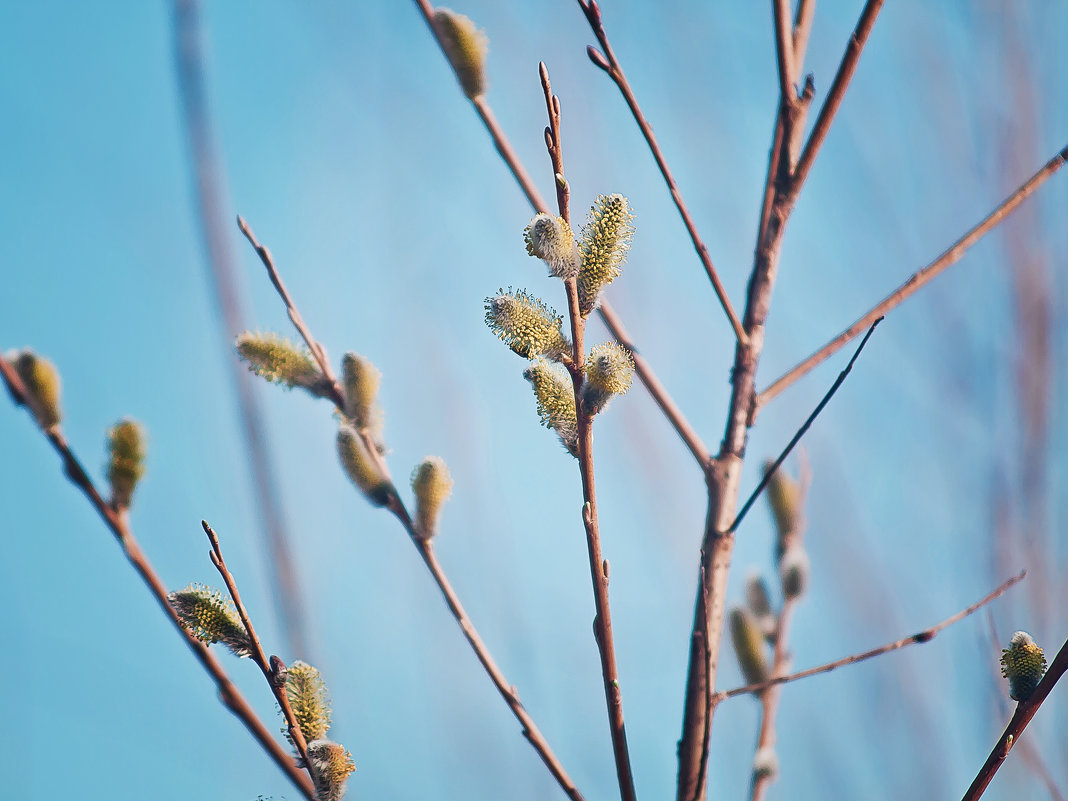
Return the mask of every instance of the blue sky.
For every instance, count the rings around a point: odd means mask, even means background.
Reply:
[[[556,751],[590,801],[616,792],[596,657],[576,466],[537,422],[521,362],[484,329],[482,299],[502,286],[525,287],[562,309],[563,295],[522,248],[529,211],[410,3],[231,2],[204,9],[208,88],[231,214],[242,213],[270,249],[309,325],[334,357],[355,349],[381,368],[391,468],[400,479],[427,453],[444,456],[457,482],[436,547],[480,631]],[[65,432],[89,468],[102,465],[105,428],[129,414],[150,431],[148,473],[137,495],[131,524],[169,587],[216,581],[198,521],[213,523],[269,650],[282,652],[229,372],[231,334],[219,322],[200,242],[176,79],[169,3],[0,3],[0,135],[7,156],[0,161],[0,350],[29,346],[56,362],[64,379]],[[792,647],[801,668],[935,624],[1025,566],[1033,578],[994,608],[1000,634],[1027,628],[1052,652],[1065,637],[1064,544],[1064,358],[1068,177],[1057,175],[1021,213],[881,326],[852,376],[805,440],[814,478],[807,512],[814,585],[796,617]],[[1036,2],[887,3],[848,96],[789,226],[758,384],[766,385],[945,248],[1068,141],[1064,37],[1068,8]],[[24,413],[0,405],[0,478],[7,555],[0,562],[0,637],[10,658],[0,748],[7,757],[1,794],[22,798],[296,798],[296,794],[231,717]],[[329,406],[262,385],[273,461],[305,591],[312,656],[333,692],[335,735],[356,757],[351,798],[548,798],[559,792],[476,664],[399,526],[352,491],[336,464]],[[614,87],[584,56],[591,37],[576,4],[470,2],[460,8],[489,33],[489,100],[543,193],[551,189],[536,64],[545,60],[564,108],[565,158],[576,216],[598,193],[624,192],[637,211],[629,267],[608,296],[655,370],[710,448],[718,445],[726,409],[731,335],[649,154]],[[917,648],[786,688],[780,716],[781,781],[772,798],[960,796],[1004,721],[985,620],[977,616]],[[770,17],[764,5],[605,2],[607,29],[736,305],[742,305],[777,91]],[[640,798],[672,793],[704,491],[690,457],[639,387],[598,419],[595,458],[627,722]],[[1042,363],[1020,344],[1013,275],[1041,275],[1049,312],[1048,420],[1038,450],[1021,457],[1018,365]],[[755,701],[729,701],[715,718],[710,798],[740,798],[745,790],[758,717]],[[758,462],[780,449],[845,363],[844,352],[775,401],[752,432],[745,486],[756,483]],[[808,61],[821,101],[861,4],[820,3]],[[233,227],[250,327],[290,334],[281,304]],[[770,571],[771,520],[761,507],[740,531],[729,598],[738,600],[747,570]],[[1033,731],[1062,788],[1067,784],[1054,698]],[[1043,798],[1042,786],[1011,758],[989,798]],[[273,706],[253,665],[225,658],[231,674],[273,726]],[[721,684],[740,680],[728,650]]]

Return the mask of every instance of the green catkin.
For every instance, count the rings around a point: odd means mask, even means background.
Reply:
[[[331,711],[326,687],[318,670],[309,664],[299,660],[288,667],[286,677],[285,690],[288,701],[306,742],[324,739],[331,724]]]
[[[1008,679],[1010,688],[1010,698],[1019,701],[1023,701],[1030,697],[1046,672],[1046,660],[1043,651],[1029,634],[1023,631],[1018,631],[1013,634],[1008,648],[1003,650],[1001,659],[1002,675]]]
[[[746,684],[755,684],[768,680],[768,670],[765,653],[765,639],[753,617],[745,608],[737,607],[730,611],[730,629],[732,642],[743,677]]]
[[[144,473],[145,445],[144,429],[138,422],[126,418],[114,425],[108,432],[107,443],[109,458],[107,466],[107,476],[111,489],[111,504],[117,508],[129,508],[133,492]]]
[[[633,216],[626,198],[618,193],[599,197],[591,209],[587,223],[582,230],[579,245],[581,260],[577,283],[580,312],[585,318],[597,307],[602,291],[621,274],[622,268],[634,231],[631,223]]]
[[[26,401],[41,427],[47,429],[58,425],[63,417],[60,408],[61,381],[58,371],[52,362],[28,350],[22,350],[10,360],[23,383],[28,394]]]
[[[488,39],[483,31],[477,28],[472,20],[447,8],[440,8],[435,10],[433,17],[433,25],[441,41],[443,48],[464,93],[471,100],[484,94],[486,89],[485,72],[485,60],[488,47]]]
[[[301,387],[319,396],[323,377],[321,371],[308,351],[277,335],[246,332],[237,337],[235,347],[241,359],[249,365],[250,371],[271,382],[282,384],[290,388]]]
[[[383,474],[376,459],[372,457],[359,433],[347,423],[341,423],[337,437],[337,447],[340,461],[350,479],[372,505],[383,506],[388,502],[393,490],[392,485],[388,477]]]
[[[563,279],[570,279],[578,274],[580,262],[580,255],[571,227],[563,218],[545,213],[539,213],[530,222],[523,233],[528,254],[543,260],[548,267],[551,276]]]
[[[438,520],[442,506],[451,494],[453,482],[444,460],[435,456],[428,456],[413,471],[411,484],[416,500],[415,528],[419,537],[424,540],[428,540],[436,534]]]
[[[562,331],[563,319],[539,299],[523,291],[499,290],[497,295],[485,299],[485,323],[516,354],[529,359],[541,356],[557,361],[569,350],[570,345]]]
[[[218,591],[202,585],[191,585],[183,590],[168,594],[168,601],[187,631],[195,638],[206,644],[221,643],[238,657],[249,657],[252,652],[251,641],[232,604]]]
[[[535,395],[539,417],[543,425],[554,430],[569,453],[577,457],[578,447],[577,420],[573,386],[569,375],[563,367],[554,364],[543,358],[537,358],[523,374],[526,379],[531,382]]]
[[[342,381],[345,399],[344,414],[350,419],[357,430],[367,430],[379,446],[378,450],[382,453],[381,440],[384,424],[383,415],[377,403],[377,397],[381,381],[382,374],[369,360],[357,354],[349,352],[342,357]]]
[[[780,467],[769,479],[766,492],[778,534],[775,555],[777,563],[781,561],[788,545],[788,541],[793,537],[799,526],[801,502],[801,491],[797,482]],[[763,465],[766,475],[774,463],[769,461]]]

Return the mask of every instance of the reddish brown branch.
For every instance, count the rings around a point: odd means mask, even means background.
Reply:
[[[806,179],[814,161],[828,133],[850,83],[869,35],[885,0],[867,0],[864,8],[848,44],[828,94],[818,114],[812,131],[804,147],[792,176],[791,187],[791,195],[795,200]]]
[[[1026,700],[1019,703],[1005,730],[993,748],[986,761],[963,797],[962,801],[976,801],[981,797],[1013,747],[1032,718],[1046,699],[1053,688],[1068,668],[1068,640],[1066,640],[1041,681],[1030,696]]]
[[[307,742],[290,704],[285,684],[278,677],[263,649],[246,609],[241,600],[235,579],[227,567],[222,554],[220,542],[216,533],[207,522],[202,520],[202,527],[209,540],[212,550],[209,555],[213,564],[220,574],[229,593],[250,641],[251,647],[251,657],[263,674],[278,704],[287,723],[288,734],[301,759],[301,764],[308,767]]]
[[[714,267],[707,247],[698,233],[695,223],[683,198],[650,125],[644,115],[615,55],[607,36],[596,0],[579,0],[579,4],[591,28],[601,47],[601,52],[590,46],[587,51],[591,61],[608,75],[622,94],[658,166],[702,264],[738,341],[743,343],[747,341],[747,334]]]
[[[993,211],[932,262],[915,273],[897,289],[881,301],[832,340],[786,373],[759,394],[756,401],[756,411],[840,349],[877,319],[899,305],[942,272],[961,259],[967,250],[1014,211],[1068,160],[1068,145],[1051,159]]]
[[[1007,580],[982,599],[939,623],[918,633],[902,638],[867,651],[855,654],[815,667],[791,674],[772,678],[767,681],[748,685],[717,693],[712,701],[717,704],[727,699],[741,695],[759,693],[771,687],[832,671],[840,667],[861,662],[910,645],[928,642],[944,629],[963,619],[997,598],[1025,577],[1026,570]]]
[[[392,486],[384,504],[401,524],[419,553],[474,653],[499,693],[523,728],[522,732],[571,801],[585,801],[582,796],[528,713],[520,702],[517,691],[506,680],[464,609],[435,556],[430,544],[418,534],[406,506]],[[326,393],[339,409],[344,407],[343,393],[325,357],[325,350],[312,335],[288,293],[268,249],[260,244],[245,221],[238,217],[240,227],[259,255],[296,328],[313,354],[317,354],[320,367],[330,386]],[[389,475],[385,461],[368,431],[361,431],[366,452],[377,464],[383,476]]]
[[[120,512],[105,502],[57,426],[41,431],[62,460],[65,475],[85,496],[120,544],[128,561],[141,578],[166,616],[181,634],[187,645],[216,685],[221,702],[239,719],[268,755],[309,801],[315,801],[315,793],[309,777],[295,765],[293,758],[284,750],[237,689],[207,646],[192,636],[182,624],[168,600],[168,592],[129,528],[125,512]],[[20,378],[6,359],[0,357],[0,376],[17,403],[26,405],[29,395]]]
[[[584,503],[582,512],[596,612],[594,632],[599,655],[618,783],[622,801],[637,801],[623,715],[622,696],[616,661],[608,588],[609,580],[607,564],[602,555],[596,501],[592,445],[593,441],[592,416],[586,412],[582,400],[585,361],[584,338],[586,321],[580,311],[576,276],[564,280],[572,338],[572,358],[567,366],[572,379],[576,410],[577,436],[577,451]],[[559,98],[553,94],[546,67],[542,62],[539,71],[550,125],[545,130],[546,143],[556,182],[560,217],[569,222],[569,192],[563,169],[561,131],[561,108]]]

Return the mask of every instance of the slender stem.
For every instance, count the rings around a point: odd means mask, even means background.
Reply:
[[[592,447],[592,416],[583,409],[582,396],[585,353],[584,344],[585,320],[580,311],[577,287],[577,278],[573,276],[564,281],[568,304],[568,313],[572,334],[572,359],[568,367],[572,380],[576,407],[577,451],[584,503],[582,511],[596,612],[594,633],[599,655],[618,782],[622,801],[637,801],[623,715],[622,696],[615,656],[614,641],[608,591],[609,577],[608,562],[602,556],[597,512]],[[549,124],[545,130],[545,139],[557,187],[559,216],[569,222],[569,193],[563,170],[560,100],[553,94],[546,66],[541,62],[539,72],[547,109]]]
[[[243,724],[270,757],[309,801],[315,801],[315,793],[309,777],[296,766],[292,758],[275,740],[271,732],[256,714],[207,647],[188,632],[177,616],[168,599],[168,592],[129,528],[127,517],[105,502],[58,427],[54,426],[42,432],[62,460],[65,475],[84,494],[121,546],[127,559],[145,584],[164,613],[181,635],[196,658],[215,683],[221,701]],[[0,376],[18,405],[27,405],[30,396],[18,375],[6,359],[0,358]]]
[[[792,40],[794,56],[794,76],[800,75],[802,71],[815,12],[816,0],[799,0],[795,16]]]
[[[196,192],[196,208],[205,256],[217,305],[221,314],[227,347],[232,346],[233,338],[247,327],[231,238],[227,227],[225,177],[211,125],[200,37],[199,4],[196,0],[174,0],[178,82]],[[228,361],[235,391],[256,502],[269,561],[278,591],[274,593],[276,611],[292,652],[307,654],[305,617],[300,586],[290,550],[291,540],[285,522],[274,461],[270,457],[269,436],[259,398],[253,388],[254,376],[236,360]]]
[[[928,265],[916,272],[897,289],[877,304],[837,336],[775,381],[758,395],[756,403],[757,411],[788,387],[847,344],[875,320],[899,305],[942,272],[962,258],[966,251],[1016,209],[1048,179],[1062,167],[1068,159],[1068,146],[1067,145],[986,217]]]
[[[631,341],[618,317],[607,300],[602,299],[598,309],[598,314],[617,341],[635,355],[635,369],[640,381],[702,467],[706,466],[709,461],[709,451],[686,420],[646,360],[640,356],[637,346]],[[483,95],[471,100],[497,151],[506,164],[535,213],[549,213],[549,207],[537,189],[498,122],[489,103]],[[433,9],[427,0],[414,0],[439,48],[444,51],[444,46],[439,34],[433,23]]]
[[[779,614],[774,644],[772,678],[784,674],[789,665],[788,641],[790,624],[794,610],[800,597],[786,599]],[[781,685],[768,688],[760,693],[761,709],[761,723],[756,750],[773,749],[776,741],[775,723],[781,694]],[[768,787],[776,778],[773,773],[764,772],[758,773],[755,769],[752,774],[749,801],[762,801],[765,797]]]
[[[780,99],[787,104],[791,104],[796,101],[795,76],[800,68],[794,55],[793,37],[790,21],[789,0],[772,0],[776,50],[776,61],[780,92]]]
[[[1066,640],[1044,676],[1030,696],[1019,703],[1011,719],[969,788],[961,801],[976,801],[981,797],[1013,747],[1032,718],[1046,699],[1054,686],[1068,669],[1068,640]]]
[[[883,318],[881,317],[874,321],[845,368],[841,372],[827,392],[770,467],[766,470],[760,482],[742,506],[736,517],[730,526],[729,531],[736,531],[739,525],[754,503],[769,483],[772,477],[835,394],[851,371],[856,361],[876,327]]]
[[[703,764],[715,704],[707,702],[716,678],[724,623],[726,588],[735,535],[730,528],[738,500],[742,465],[756,401],[755,375],[764,344],[765,329],[786,226],[804,179],[799,166],[792,170],[793,153],[800,130],[796,116],[806,111],[814,89],[808,80],[800,103],[787,102],[780,96],[753,268],[750,274],[743,323],[747,337],[737,343],[731,375],[731,392],[724,438],[719,452],[706,474],[708,502],[689,655],[681,737],[678,748],[679,761],[677,801],[702,801],[706,792],[707,772]],[[811,137],[806,148],[809,166],[846,90],[880,3],[869,2],[847,50],[831,91],[834,96],[825,103],[816,126],[820,139]],[[803,65],[795,62],[794,69],[800,75]]]
[[[657,164],[701,262],[711,282],[716,295],[739,342],[746,342],[747,334],[714,267],[707,247],[700,236],[692,217],[650,125],[646,119],[616,57],[606,34],[596,0],[579,0],[579,4],[591,28],[601,47],[601,52],[591,47],[586,50],[592,62],[606,73],[617,86],[624,98]]]
[[[815,667],[787,675],[775,677],[767,681],[748,685],[721,692],[715,694],[713,701],[717,705],[726,699],[747,694],[758,694],[772,687],[832,671],[842,666],[854,664],[915,644],[928,642],[944,629],[958,622],[999,597],[1025,577],[1026,570],[1007,580],[986,596],[970,606],[935,625],[917,633],[885,644],[876,648],[855,654]]]
[[[818,114],[812,131],[804,147],[792,176],[791,193],[794,199],[802,188],[814,161],[825,139],[850,83],[869,35],[885,0],[867,0],[857,24],[851,36],[828,94]]]
[[[575,785],[520,702],[517,692],[505,679],[463,608],[428,543],[422,539],[417,532],[407,509],[395,488],[391,488],[385,504],[402,525],[420,554],[469,644],[493,683],[523,728],[522,732],[564,791],[572,801],[585,801]],[[324,395],[340,408],[344,406],[343,393],[325,358],[325,350],[312,335],[288,293],[268,249],[260,244],[246,222],[238,217],[239,226],[260,257],[277,292],[282,300],[293,323],[313,354],[322,360],[318,362],[328,385]],[[360,431],[366,451],[376,463],[383,476],[389,476],[387,467],[368,431]]]
[[[202,527],[209,540],[212,550],[209,555],[213,564],[222,577],[251,643],[251,657],[263,674],[286,720],[288,734],[311,778],[307,749],[307,742],[291,706],[284,682],[280,682],[261,644],[255,629],[240,596],[234,577],[226,565],[217,534],[206,521],[202,521]]]

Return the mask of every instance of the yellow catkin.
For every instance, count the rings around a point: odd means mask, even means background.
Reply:
[[[539,299],[523,291],[499,290],[497,295],[485,299],[485,320],[487,325],[512,351],[525,358],[531,359],[540,355],[557,361],[571,347],[562,331],[563,319]]]
[[[578,439],[577,434],[577,418],[573,386],[567,371],[562,366],[554,364],[543,358],[537,358],[524,373],[524,377],[531,382],[535,395],[539,417],[543,425],[554,430],[560,438],[565,447],[573,456],[577,456]]]
[[[252,652],[251,641],[233,606],[220,592],[202,585],[192,585],[183,590],[170,593],[168,599],[177,616],[192,636],[207,644],[221,643],[238,657],[249,657]]]
[[[309,664],[298,660],[288,667],[286,675],[286,694],[296,720],[306,741],[319,740],[324,739],[330,727],[331,713],[326,686],[319,671]]]
[[[580,261],[579,251],[571,227],[563,218],[545,213],[539,213],[530,222],[523,233],[528,254],[544,260],[549,269],[550,276],[565,279],[574,277],[578,272]]]
[[[428,540],[436,534],[437,524],[442,506],[451,494],[453,482],[444,460],[435,456],[428,456],[416,467],[412,475],[411,484],[416,500],[415,526],[418,534],[422,539]]]
[[[581,262],[577,283],[580,310],[583,316],[588,316],[598,304],[602,291],[620,275],[630,245],[634,230],[631,223],[633,216],[626,198],[618,193],[599,197],[591,209],[587,223],[583,228],[579,243]]]
[[[52,362],[47,359],[38,356],[30,350],[24,350],[16,355],[12,362],[29,395],[27,402],[42,428],[50,428],[59,424],[62,418],[59,402],[60,402],[61,383],[58,371]]]
[[[271,382],[282,384],[289,387],[301,387],[314,392],[322,380],[322,373],[309,352],[286,339],[274,334],[264,334],[245,332],[236,339],[235,347],[240,357],[248,364],[251,371]]]
[[[111,489],[112,502],[118,509],[130,506],[133,492],[144,473],[145,445],[144,428],[135,421],[127,419],[119,422],[109,430],[107,441],[109,457],[107,468],[107,476]]]
[[[484,64],[488,48],[488,38],[468,17],[445,8],[440,8],[434,11],[433,25],[440,38],[443,48],[464,93],[470,100],[484,94],[486,87]]]
[[[740,668],[746,684],[753,684],[765,681],[769,675],[765,653],[765,639],[753,617],[746,609],[738,607],[730,611],[730,629],[732,642]]]

